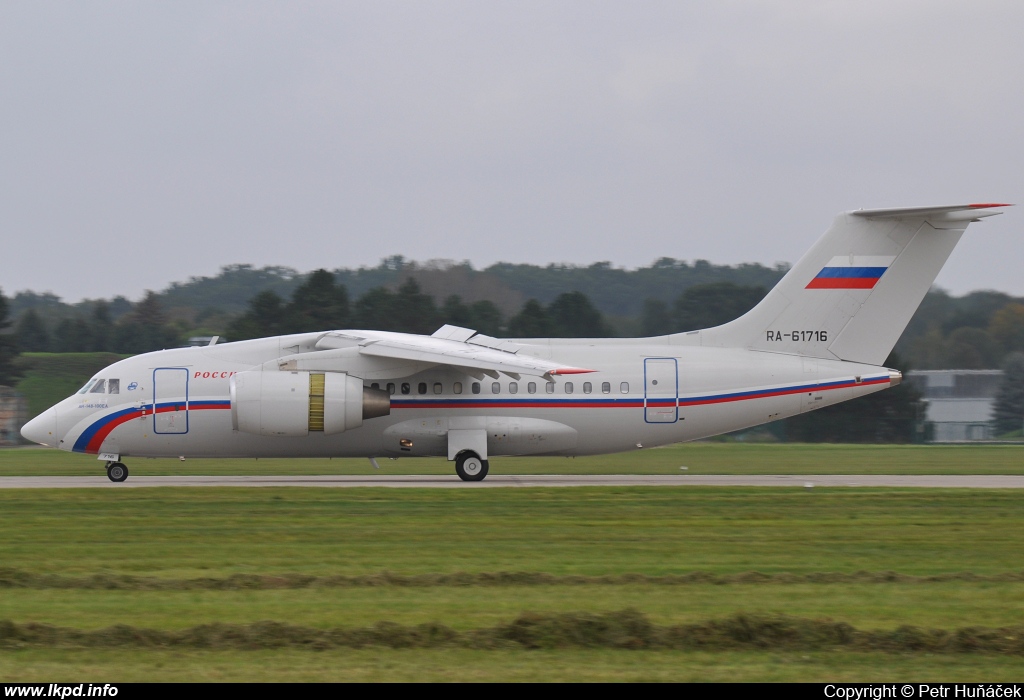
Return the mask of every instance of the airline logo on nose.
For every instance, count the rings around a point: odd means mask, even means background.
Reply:
[[[806,289],[872,289],[894,260],[896,256],[860,256],[849,255],[833,257],[829,262],[807,285]]]

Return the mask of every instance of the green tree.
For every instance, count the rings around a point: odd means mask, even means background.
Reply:
[[[987,331],[977,327],[962,326],[953,331],[944,344],[945,348],[945,368],[958,369],[990,369],[998,366],[1002,353],[998,344]]]
[[[94,304],[90,321],[90,331],[92,342],[91,350],[97,352],[111,351],[113,347],[114,327],[110,313],[110,306],[106,301],[100,300]]]
[[[1010,303],[993,314],[989,328],[989,332],[994,339],[1002,345],[1003,350],[1007,352],[1024,351],[1024,303]]]
[[[51,347],[54,351],[61,353],[90,352],[94,343],[93,334],[88,322],[80,318],[66,318],[61,320],[57,326],[52,340]]]
[[[470,307],[471,321],[471,327],[481,333],[493,336],[497,336],[502,333],[503,319],[502,313],[494,303],[488,300],[481,300],[473,303]]]
[[[120,319],[115,330],[115,351],[126,353],[143,353],[173,347],[178,344],[176,333],[167,323],[167,319],[157,294],[147,290],[145,297],[134,305],[132,311]]]
[[[231,340],[244,340],[279,335],[286,332],[287,312],[284,302],[278,294],[271,290],[265,290],[256,295],[249,303],[249,309],[228,327],[228,335]]]
[[[1013,431],[1024,429],[1024,352],[1009,353],[1003,364],[1004,376],[997,395],[994,407],[993,425],[997,435]]]
[[[393,312],[394,330],[402,332],[424,334],[430,335],[441,325],[438,311],[432,297],[421,292],[419,285],[414,278],[408,278],[399,288],[394,297]]]
[[[310,274],[306,281],[294,290],[288,309],[288,318],[291,332],[308,332],[343,329],[349,325],[350,319],[349,299],[345,286],[336,284],[333,274],[324,269],[320,269]]]
[[[371,330],[397,330],[395,326],[395,308],[396,302],[395,295],[384,287],[378,287],[369,290],[355,301],[353,313],[353,323],[356,328]]]
[[[940,323],[944,334],[948,335],[957,329],[962,327],[979,328],[985,328],[989,326],[994,315],[1014,299],[1005,293],[985,290],[972,292],[962,297],[949,299],[952,303],[947,315]]]
[[[514,338],[537,338],[550,337],[552,333],[552,321],[544,308],[536,299],[529,299],[518,314],[510,319],[508,326],[508,336]]]
[[[560,294],[547,308],[547,313],[551,320],[553,337],[574,338],[595,338],[608,337],[613,333],[599,311],[595,308],[588,297],[579,291]]]
[[[717,282],[708,284],[696,285],[683,292],[677,299],[673,307],[674,332],[697,330],[714,327],[736,319],[754,307],[767,293],[765,288],[739,285],[729,282]]]
[[[469,307],[464,303],[459,295],[450,295],[445,300],[441,307],[440,312],[442,323],[463,327],[473,328],[473,314]]]
[[[494,303],[487,300],[478,301],[470,305],[466,305],[458,295],[451,295],[445,299],[440,311],[440,319],[442,323],[454,325],[473,329],[483,334],[493,336],[500,335],[503,319],[501,312]]]
[[[23,313],[17,324],[15,331],[19,347],[22,352],[45,352],[49,350],[51,345],[50,335],[44,323],[34,309],[30,309]]]
[[[10,385],[21,375],[15,366],[14,361],[18,353],[16,336],[9,332],[11,323],[8,319],[9,308],[8,301],[0,289],[0,385]]]
[[[442,323],[442,316],[430,296],[422,293],[418,284],[414,279],[408,278],[395,293],[381,286],[370,290],[355,301],[353,314],[354,324],[359,329],[381,330],[423,334],[433,333]],[[453,303],[452,308],[459,312],[457,306]]]
[[[644,303],[641,321],[641,333],[645,336],[655,336],[671,333],[674,329],[672,319],[667,304],[661,300],[648,298]]]

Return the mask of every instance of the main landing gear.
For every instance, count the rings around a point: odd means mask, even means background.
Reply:
[[[487,460],[481,459],[476,452],[468,451],[464,451],[459,453],[455,460],[456,472],[461,479],[465,481],[481,481],[487,476],[489,468],[489,464]]]
[[[129,474],[128,469],[122,462],[110,462],[106,464],[107,477],[113,482],[122,482],[126,480]]]

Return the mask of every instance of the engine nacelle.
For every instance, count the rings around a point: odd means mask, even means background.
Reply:
[[[248,433],[271,436],[305,436],[311,433],[337,434],[360,426],[366,419],[390,414],[390,397],[387,392],[364,387],[361,379],[342,373],[319,373],[304,371],[248,371],[234,374],[230,380],[232,420],[234,429]]]

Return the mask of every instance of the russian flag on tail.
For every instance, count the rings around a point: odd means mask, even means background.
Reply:
[[[833,257],[829,262],[807,285],[806,289],[872,289],[894,260],[895,256],[861,256],[848,255]]]

